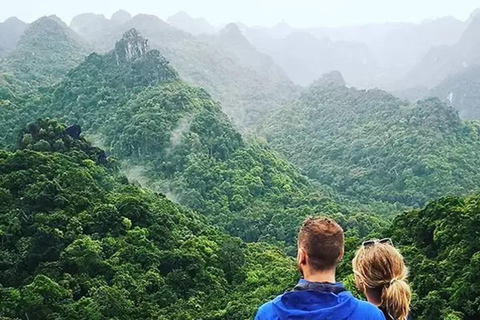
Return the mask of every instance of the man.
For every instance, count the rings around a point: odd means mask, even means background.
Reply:
[[[310,218],[305,221],[300,229],[298,236],[298,247],[297,262],[298,268],[303,277],[294,289],[281,295],[259,308],[255,320],[298,320],[302,319],[315,320],[354,320],[358,319],[365,320],[385,320],[384,314],[372,304],[354,298],[350,292],[346,291],[342,284],[335,282],[336,265],[342,260],[344,252],[344,237],[343,230],[334,220],[323,218]]]

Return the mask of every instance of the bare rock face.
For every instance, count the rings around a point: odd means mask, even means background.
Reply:
[[[133,61],[141,57],[146,54],[149,50],[148,40],[142,37],[136,29],[131,29],[125,33],[122,39],[116,43],[115,48],[115,56],[118,64]]]

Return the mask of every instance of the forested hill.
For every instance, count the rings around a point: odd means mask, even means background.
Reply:
[[[480,285],[478,276],[480,272],[480,246],[478,240],[480,232],[480,194],[469,197],[445,197],[429,204],[423,209],[405,213],[396,218],[389,231],[395,242],[402,250],[410,270],[410,276],[415,294],[412,310],[415,319],[431,319],[472,320],[480,318]]]
[[[44,85],[56,82],[65,76],[69,70],[78,65],[90,52],[86,43],[72,30],[59,19],[54,16],[40,18],[31,24],[25,31],[19,40],[14,50],[7,55],[4,60],[0,60],[0,71],[12,73],[19,79],[28,83],[30,87],[37,85]]]
[[[114,50],[105,55],[92,54],[78,67],[71,71],[61,83],[46,91],[41,98],[26,102],[20,107],[10,107],[12,115],[5,119],[3,132],[9,133],[3,141],[11,146],[16,135],[12,129],[36,117],[55,117],[70,124],[78,124],[101,145],[107,146],[110,153],[122,161],[128,176],[207,216],[210,221],[222,227],[231,234],[239,236],[248,241],[266,240],[279,242],[294,247],[296,228],[306,215],[320,212],[333,216],[354,234],[363,235],[378,227],[380,222],[373,216],[362,215],[369,208],[352,210],[331,200],[329,194],[314,187],[288,163],[282,160],[267,147],[254,141],[245,141],[220,108],[203,89],[190,87],[181,81],[160,52],[148,49],[147,41],[140,36],[136,30],[130,30],[116,45]]]
[[[279,250],[264,244],[246,244],[206,224],[202,217],[171,202],[162,195],[129,184],[126,178],[118,174],[115,161],[104,157],[104,152],[92,146],[79,135],[79,128],[67,128],[53,120],[43,120],[27,125],[14,152],[0,151],[0,313],[2,319],[82,319],[247,319],[252,317],[258,305],[273,295],[290,287],[295,281],[296,273],[292,259],[285,257]]]
[[[310,177],[333,187],[336,191],[348,196],[366,201],[374,199],[413,206],[421,205],[430,200],[448,194],[464,194],[476,191],[480,186],[480,159],[477,154],[480,147],[480,132],[477,124],[461,121],[455,110],[435,99],[430,99],[411,104],[378,90],[358,90],[344,86],[338,74],[320,80],[303,93],[297,101],[279,112],[264,124],[263,132],[269,144],[287,159],[300,168]]]
[[[223,110],[241,126],[253,126],[270,111],[275,109],[293,97],[299,90],[288,77],[267,57],[259,53],[244,39],[233,39],[241,46],[237,47],[229,46],[220,39],[221,43],[214,41],[206,41],[169,25],[155,16],[147,15],[137,15],[123,24],[119,24],[101,16],[88,15],[76,18],[71,26],[84,35],[85,39],[96,45],[96,50],[103,51],[108,51],[125,32],[133,28],[137,29],[142,35],[148,39],[152,48],[157,49],[169,60],[184,80],[191,84],[204,88],[217,100],[221,101]],[[89,28],[95,28],[90,32],[84,32]],[[239,56],[243,57],[243,61],[238,59]],[[235,48],[239,50],[231,53]],[[261,60],[261,64],[255,63]]]
[[[246,244],[205,223],[204,218],[169,201],[164,196],[129,184],[126,178],[118,173],[116,160],[105,158],[101,149],[92,146],[81,136],[79,127],[67,128],[53,120],[41,120],[30,124],[23,130],[14,152],[0,151],[0,235],[2,240],[0,248],[0,309],[4,319],[28,318],[34,320],[55,318],[84,319],[222,319],[250,319],[259,305],[274,295],[291,287],[296,279],[293,260],[286,258],[279,250],[264,244]],[[412,284],[415,292],[411,313],[420,319],[478,319],[478,245],[480,196],[467,198],[447,197],[429,204],[425,209],[408,212],[399,216],[385,234],[391,235],[404,254],[410,267]],[[355,239],[347,239],[347,264],[359,242]]]

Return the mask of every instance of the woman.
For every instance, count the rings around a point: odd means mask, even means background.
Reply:
[[[370,240],[363,243],[352,262],[357,287],[363,292],[369,302],[379,307],[383,312],[387,320],[404,320],[408,319],[409,308],[411,299],[411,291],[407,281],[408,270],[405,264],[403,256],[400,253],[393,245],[391,239],[385,239],[381,240]]]

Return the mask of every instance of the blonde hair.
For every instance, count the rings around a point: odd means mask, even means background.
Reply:
[[[393,246],[389,244],[375,243],[374,245],[367,247],[362,246],[357,252],[355,257],[352,262],[356,283],[359,288],[364,292],[369,289],[379,293],[381,301],[380,308],[390,315],[394,320],[407,320],[411,298],[411,289],[407,282],[408,270],[405,264],[404,259],[400,252]]]

